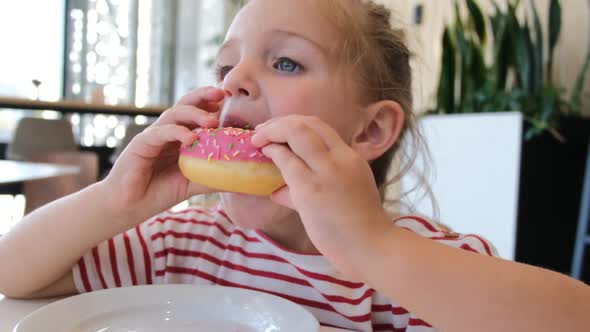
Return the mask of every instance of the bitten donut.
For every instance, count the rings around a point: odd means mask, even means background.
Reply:
[[[260,150],[251,145],[251,138],[255,132],[238,128],[226,128],[206,129],[200,128],[195,130],[198,137],[191,146],[182,146],[180,153],[179,166],[183,175],[192,182],[198,183],[214,189],[226,192],[234,192],[258,195],[269,195],[284,185],[284,181],[279,170],[270,159],[263,155]]]

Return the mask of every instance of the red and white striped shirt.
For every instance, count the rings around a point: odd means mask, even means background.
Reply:
[[[323,256],[296,253],[283,248],[259,231],[242,229],[234,225],[222,210],[204,210],[193,209],[177,213],[164,213],[99,245],[83,256],[73,270],[76,287],[80,293],[116,287],[149,284],[190,284],[231,286],[261,291],[282,297],[301,305],[314,314],[322,325],[362,331],[396,331],[417,332],[436,331],[430,325],[365,284],[348,281],[345,277],[334,269]],[[420,235],[448,245],[483,254],[497,255],[492,245],[476,235],[450,235],[442,231],[437,225],[417,217],[405,217],[394,222],[397,226],[405,228]]]

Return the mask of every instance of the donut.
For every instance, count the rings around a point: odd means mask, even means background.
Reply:
[[[178,163],[182,174],[189,180],[223,192],[232,192],[265,196],[269,195],[284,185],[284,181],[279,170],[269,158],[251,144],[251,138],[255,132],[239,128],[226,127],[222,128],[209,129],[199,128],[194,131],[197,135],[197,139],[189,146],[182,146]]]

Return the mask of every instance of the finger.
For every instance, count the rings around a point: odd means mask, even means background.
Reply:
[[[333,149],[339,146],[346,145],[346,144],[336,130],[325,122],[320,119],[316,117],[307,117],[309,121],[306,121],[307,125],[314,129],[317,134],[321,137],[324,143],[329,149]]]
[[[130,152],[143,157],[150,158],[156,158],[168,143],[179,143],[187,146],[192,144],[198,136],[183,125],[168,124],[166,125],[151,127],[135,137],[130,143],[128,148]]]
[[[221,102],[206,102],[203,108],[202,109],[210,113],[216,113],[220,111],[221,109]]]
[[[291,209],[296,210],[291,198],[290,194],[289,187],[285,186],[272,193],[271,198],[272,201],[278,204]]]
[[[342,144],[345,144],[341,137],[337,132],[337,131],[322,120],[320,118],[313,116],[292,115],[287,117],[279,118],[272,118],[263,123],[258,125],[256,128],[257,131],[262,128],[281,120],[282,119],[293,119],[293,121],[300,121],[306,123],[309,127],[314,129],[316,132],[323,140],[325,145],[330,149]]]
[[[262,151],[265,155],[271,159],[279,169],[284,179],[287,184],[294,183],[306,178],[310,175],[311,171],[304,161],[302,160],[286,146],[281,144],[271,144],[264,147]]]
[[[186,126],[190,128],[201,127],[207,128],[217,127],[219,124],[218,114],[213,114],[196,107],[188,105],[179,105],[165,111],[154,124],[154,126],[158,126],[170,124],[178,124]]]
[[[329,163],[329,150],[317,132],[306,123],[296,118],[284,118],[280,120],[273,121],[261,127],[253,137],[252,142],[255,146],[259,147],[267,145],[272,143],[287,144],[295,154],[301,158],[309,167],[315,170],[320,169]]]
[[[213,87],[207,87],[203,88],[199,88],[191,91],[180,99],[175,105],[191,105],[200,108],[204,108],[210,104],[217,104],[223,100],[225,96],[224,90]]]

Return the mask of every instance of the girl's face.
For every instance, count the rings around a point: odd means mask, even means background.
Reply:
[[[321,13],[317,0],[251,0],[240,12],[231,25],[216,61],[219,86],[227,91],[221,114],[221,126],[253,127],[271,118],[297,114],[317,116],[337,130],[345,141],[349,142],[362,119],[358,104],[358,89],[354,88],[354,75],[337,56],[343,38]],[[274,220],[289,218],[293,212],[272,203],[268,198],[226,193],[222,197],[227,212],[235,223],[246,228],[263,228]]]

